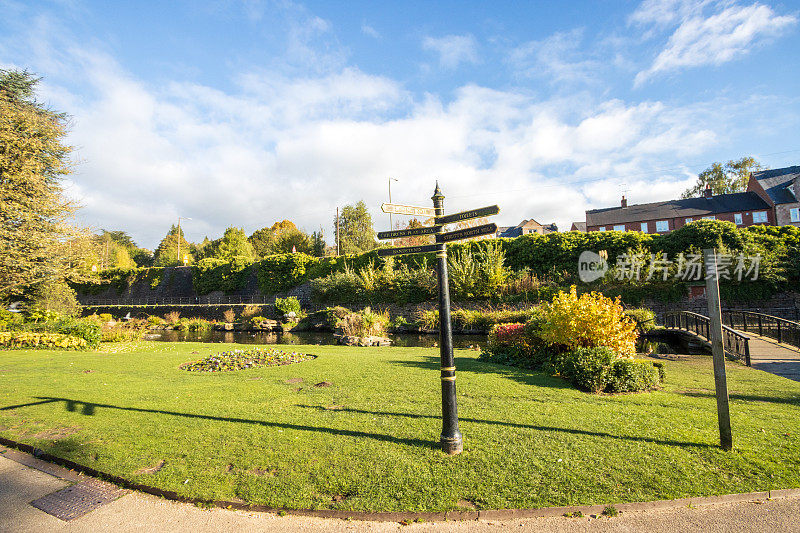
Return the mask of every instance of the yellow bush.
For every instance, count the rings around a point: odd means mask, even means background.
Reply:
[[[547,343],[565,346],[569,348],[606,346],[618,353],[627,355],[635,353],[635,343],[637,336],[635,323],[624,315],[624,311],[618,299],[614,300],[594,292],[577,296],[576,289],[573,285],[568,292],[559,292],[550,303],[542,304],[543,318],[541,329],[541,338]]]
[[[85,339],[69,335],[55,333],[35,332],[0,332],[0,348],[49,348],[72,349],[84,349],[88,346]]]

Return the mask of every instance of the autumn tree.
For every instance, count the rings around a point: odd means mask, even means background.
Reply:
[[[356,254],[366,252],[379,246],[375,240],[375,234],[372,219],[363,200],[354,205],[347,205],[341,211],[338,220],[338,234],[336,235],[341,254]],[[334,227],[337,227],[336,220],[334,218]]]
[[[703,196],[706,188],[710,187],[713,195],[741,192],[745,192],[750,173],[766,168],[752,157],[748,156],[735,161],[731,160],[724,164],[716,162],[699,174],[695,185],[683,192],[682,198],[690,198]]]
[[[434,235],[417,235],[413,236],[395,239],[393,242],[394,246],[417,246],[431,244],[434,242]],[[420,221],[416,218],[412,218],[405,225],[399,221],[395,223],[395,229],[412,229],[424,227],[432,224],[427,224]],[[432,223],[431,220],[427,221]]]
[[[253,246],[255,252],[260,258],[268,255],[284,253],[290,253],[293,249],[297,252],[312,254],[314,249],[312,239],[304,232],[296,227],[294,223],[288,220],[276,222],[269,228],[262,228],[254,232],[249,238]]]
[[[35,90],[39,79],[26,71],[0,70],[0,300],[32,294],[40,284],[60,284],[63,288],[65,280],[80,280],[85,262],[75,253],[72,242],[86,235],[71,222],[77,206],[64,196],[61,179],[71,172],[70,147],[63,142],[67,132],[67,116],[53,111],[35,100]]]

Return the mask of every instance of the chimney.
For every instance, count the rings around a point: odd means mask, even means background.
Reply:
[[[623,195],[621,199],[621,206],[622,208],[626,208],[627,206],[627,200],[625,196]]]
[[[713,196],[712,194],[712,190],[710,186],[711,185],[706,185],[705,191],[705,198],[709,199]]]

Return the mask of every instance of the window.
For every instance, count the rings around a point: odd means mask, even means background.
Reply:
[[[791,208],[790,211],[790,218],[791,222],[800,222],[800,208]]]
[[[760,211],[756,212],[753,212],[753,222],[756,223],[766,223],[767,221],[767,212],[765,211]]]
[[[642,222],[641,225],[641,231],[645,233],[648,233],[649,229],[648,228],[648,223],[646,222]]]
[[[685,220],[685,224],[689,224],[693,222],[693,219],[691,218],[686,218]]]
[[[715,220],[715,216],[713,215],[709,215],[711,216],[707,216],[701,217],[705,220]]]
[[[662,220],[664,221],[657,221],[656,224],[656,232],[665,232],[669,231],[669,225],[667,220]]]
[[[598,231],[604,232],[605,230],[606,232],[606,227],[604,226],[600,226],[599,228],[598,226]]]
[[[743,223],[742,215],[741,213],[738,213],[734,214],[734,220],[736,225],[742,225]]]
[[[622,225],[614,225],[613,229],[615,230],[613,231],[623,231],[623,233],[626,229],[625,225],[624,224]]]

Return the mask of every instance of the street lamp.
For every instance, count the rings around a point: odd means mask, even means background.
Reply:
[[[393,181],[397,182],[398,180],[395,178],[388,177],[388,184],[389,204],[393,203],[392,202],[391,193],[391,182]],[[390,221],[390,231],[394,231],[392,218],[392,214],[390,211],[389,215]],[[391,240],[392,244],[393,246],[394,244],[394,239]]]
[[[183,217],[179,216],[178,218],[177,235],[177,253],[176,258],[179,265],[180,265],[181,260],[180,259],[180,249],[181,227],[180,225],[181,219],[186,220],[192,220],[191,218],[187,217]]]

